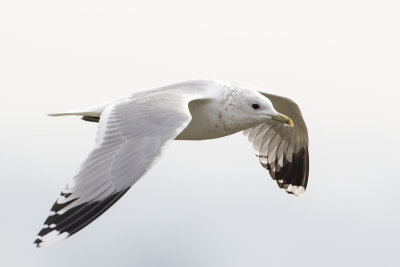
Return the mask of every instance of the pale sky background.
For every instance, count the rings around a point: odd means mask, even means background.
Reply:
[[[12,1],[2,0],[0,4],[0,162],[0,236],[0,266],[97,266],[183,267],[346,266],[398,266],[400,231],[399,117],[400,81],[400,5],[398,1],[309,1],[210,1],[151,1]],[[97,124],[84,122],[77,118],[49,118],[45,113],[93,105],[122,95],[191,79],[216,79],[269,89],[291,96],[299,103],[308,126],[310,139],[310,170],[309,185],[305,194],[297,198],[283,192],[259,164],[249,143],[240,133],[223,139],[196,142],[178,141],[171,145],[162,160],[104,215],[76,235],[49,248],[36,249],[32,243],[58,194],[93,147]]]

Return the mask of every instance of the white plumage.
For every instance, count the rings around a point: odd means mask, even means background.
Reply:
[[[297,195],[305,191],[308,175],[308,141],[307,130],[297,105],[289,99],[269,94],[261,94],[254,90],[224,82],[207,80],[185,82],[127,96],[93,108],[54,114],[51,116],[80,115],[87,121],[99,121],[95,148],[84,162],[77,173],[67,185],[54,205],[35,242],[38,247],[54,241],[65,238],[77,232],[99,216],[120,198],[125,192],[157,162],[168,143],[175,139],[198,140],[222,137],[243,130],[253,144],[262,165],[267,168],[280,187]],[[280,112],[290,116],[294,121],[294,128],[291,120]]]

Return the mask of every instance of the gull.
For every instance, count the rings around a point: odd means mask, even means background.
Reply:
[[[68,183],[51,209],[50,214],[46,220],[34,243],[40,247],[71,236],[86,226],[102,214],[126,193],[160,158],[168,144],[174,140],[201,140],[219,138],[242,131],[251,143],[262,166],[268,170],[270,175],[277,183],[279,187],[297,196],[304,192],[307,185],[309,169],[308,138],[307,128],[298,105],[289,98],[226,82],[211,80],[185,81],[184,82],[147,91],[136,93],[87,109],[50,114],[52,116],[78,115],[84,120],[99,123],[95,147],[81,166],[77,173]]]

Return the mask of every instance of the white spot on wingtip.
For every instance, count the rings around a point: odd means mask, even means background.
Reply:
[[[305,192],[305,188],[302,186],[298,186],[297,190],[293,193],[297,196],[298,196],[304,193]]]
[[[59,197],[56,202],[58,204],[62,204],[67,202],[71,200],[71,197],[59,196]]]
[[[299,186],[290,184],[285,184],[283,185],[288,187],[287,188],[283,187],[282,189],[286,189],[284,190],[295,195],[298,196],[304,193],[305,192],[305,188],[303,186]],[[279,183],[283,183],[283,180],[278,180]]]
[[[45,247],[49,245],[53,244],[58,241],[66,238],[70,235],[69,234],[68,232],[64,232],[60,234],[60,232],[56,230],[53,230],[47,234],[41,237],[41,236],[36,237],[42,242],[38,243],[38,247]]]

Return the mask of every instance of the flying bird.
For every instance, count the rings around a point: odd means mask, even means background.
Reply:
[[[288,98],[221,81],[206,80],[184,82],[126,96],[105,104],[81,110],[50,114],[52,116],[79,115],[83,120],[99,123],[95,147],[81,166],[77,173],[68,183],[51,209],[50,214],[46,220],[34,243],[39,247],[70,236],[82,229],[102,214],[127,192],[132,185],[141,177],[159,160],[167,145],[174,140],[201,140],[218,138],[242,131],[252,144],[263,167],[267,169],[280,188],[291,194],[301,195],[306,189],[309,169],[308,136],[307,128],[299,108],[295,102]]]

